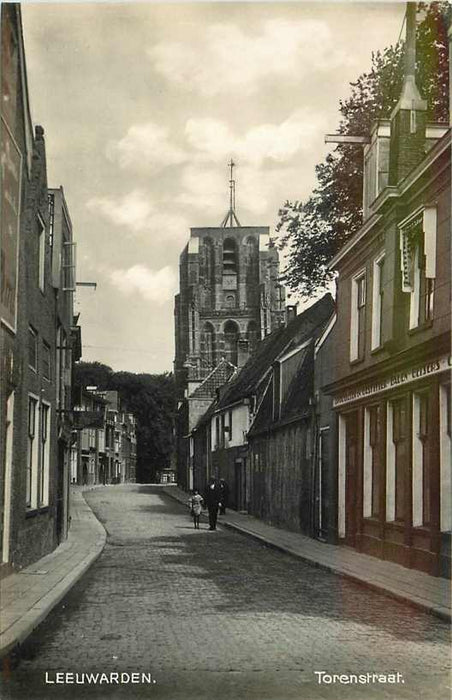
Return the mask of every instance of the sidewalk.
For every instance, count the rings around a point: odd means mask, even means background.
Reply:
[[[219,516],[218,524],[241,532],[275,548],[355,581],[373,589],[422,609],[447,621],[451,621],[451,593],[450,582],[444,578],[436,577],[386,561],[357,552],[349,547],[327,544],[300,534],[284,530],[267,524],[252,516],[229,510],[225,516]],[[160,487],[165,493],[186,505],[188,500],[188,495],[178,487],[173,485]]]
[[[53,552],[20,571],[12,574],[0,581],[1,600],[0,611],[0,657],[7,655],[14,647],[22,642],[40,623],[67,593],[101,553],[106,541],[106,532],[87,504],[83,496],[81,487],[71,487],[70,500],[71,522],[68,539]]]

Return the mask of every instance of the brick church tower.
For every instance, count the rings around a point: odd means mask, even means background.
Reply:
[[[190,228],[190,240],[180,256],[180,290],[175,299],[175,376],[179,400],[191,393],[223,359],[235,367],[242,367],[258,341],[284,321],[285,289],[279,282],[279,255],[269,236],[269,227],[241,226],[235,211],[235,181],[233,177],[234,162],[230,161],[230,204],[228,213],[219,227]]]
[[[178,482],[183,487],[192,488],[192,466],[187,436],[215,398],[217,389],[226,382],[235,371],[243,366],[258,341],[284,322],[285,308],[285,289],[279,282],[279,255],[269,236],[269,227],[241,226],[235,211],[235,181],[233,177],[234,162],[230,161],[230,195],[229,210],[219,227],[191,228],[189,241],[180,257],[180,287],[175,299],[175,357],[174,368],[178,405],[176,421],[176,442]]]

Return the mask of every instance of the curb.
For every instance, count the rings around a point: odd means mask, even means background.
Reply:
[[[451,612],[444,608],[434,606],[414,597],[409,597],[368,580],[361,578],[355,574],[344,571],[333,566],[312,559],[291,549],[285,545],[281,545],[268,540],[261,535],[234,523],[228,522],[222,520],[218,524],[252,538],[269,547],[293,557],[304,561],[314,567],[329,571],[338,576],[341,576],[358,584],[364,587],[406,604],[413,608],[421,610],[446,622],[452,622],[452,616]],[[183,505],[182,501],[176,495],[165,491],[171,498]]]
[[[336,575],[341,576],[362,586],[391,598],[439,618],[447,622],[451,622],[452,618],[452,614],[445,608],[439,608],[428,604],[419,599],[404,596],[403,594],[391,590],[380,585],[362,578],[356,575],[342,570],[330,565],[316,561],[304,555],[292,550],[286,546],[271,542],[260,535],[246,529],[239,525],[222,521],[221,525],[257,540],[263,544],[288,555],[304,561],[314,567],[329,571]]]
[[[81,578],[98,558],[105,547],[107,536],[106,530],[89,506],[82,491],[84,503],[89,508],[99,527],[99,535],[84,558],[77,564],[75,568],[53,587],[25,613],[22,618],[4,633],[5,640],[0,645],[0,659],[9,656],[15,649],[19,648],[31,633],[40,625],[53,609],[57,606],[70,590]]]

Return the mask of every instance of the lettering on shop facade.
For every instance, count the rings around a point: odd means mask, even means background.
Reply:
[[[395,373],[381,380],[370,383],[333,398],[333,407],[337,407],[364,398],[407,384],[422,378],[428,376],[451,369],[452,363],[451,356],[447,355],[442,357],[415,367]]]

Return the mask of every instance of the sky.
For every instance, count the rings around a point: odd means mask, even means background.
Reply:
[[[371,52],[397,42],[403,21],[404,3],[219,2],[171,3],[25,3],[22,12],[32,120],[45,129],[49,188],[63,186],[77,243],[77,281],[97,283],[97,289],[78,287],[75,302],[82,330],[83,360],[103,362],[117,371],[159,373],[171,370],[174,357],[174,295],[177,291],[179,255],[188,241],[190,227],[219,226],[228,210],[228,159],[236,160],[236,211],[242,225],[268,225],[273,233],[281,206],[287,200],[304,200],[315,186],[315,166],[327,156],[323,135],[337,131],[339,100],[349,96],[349,83],[371,66]]]

